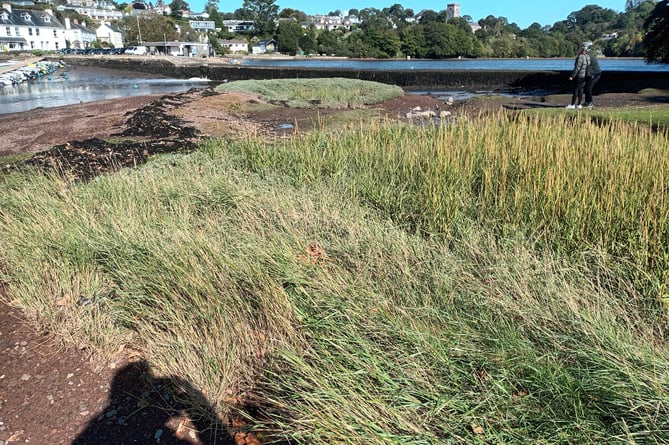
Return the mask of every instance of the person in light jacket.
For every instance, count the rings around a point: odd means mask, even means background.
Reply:
[[[582,108],[583,97],[584,93],[584,88],[586,80],[586,70],[589,63],[589,57],[585,48],[586,47],[580,47],[578,51],[575,60],[574,68],[569,79],[571,81],[575,81],[575,87],[572,95],[571,104],[566,107],[571,109],[578,108]]]

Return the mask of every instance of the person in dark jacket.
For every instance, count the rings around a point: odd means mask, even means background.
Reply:
[[[594,49],[584,44],[587,54],[589,57],[590,69],[591,77],[586,76],[585,91],[585,102],[584,106],[589,108],[593,107],[593,88],[600,78],[601,76],[601,69],[597,59],[597,51]]]
[[[571,81],[575,81],[575,87],[572,95],[571,102],[566,108],[574,109],[575,108],[582,108],[583,97],[584,93],[584,88],[586,80],[586,72],[589,61],[589,57],[585,48],[586,47],[581,47],[578,51],[575,60],[574,68],[569,79]]]

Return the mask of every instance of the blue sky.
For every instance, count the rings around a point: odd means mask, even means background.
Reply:
[[[587,1],[567,0],[462,0],[458,2],[451,0],[442,1],[428,0],[333,0],[325,2],[321,2],[310,0],[274,0],[281,9],[290,8],[303,11],[308,14],[326,14],[331,11],[338,10],[345,11],[352,8],[361,9],[368,7],[381,9],[397,3],[407,9],[411,7],[416,13],[424,9],[430,9],[438,12],[445,9],[448,3],[460,3],[461,16],[470,15],[475,22],[490,15],[497,17],[506,17],[510,23],[514,22],[523,29],[536,22],[542,25],[551,25],[558,21],[566,19],[571,12],[581,10],[584,6],[594,4],[620,12],[625,8],[626,0],[593,0]],[[243,0],[233,2],[222,0],[219,3],[219,10],[223,12],[231,12],[241,7]],[[186,0],[193,11],[202,11],[205,0]]]

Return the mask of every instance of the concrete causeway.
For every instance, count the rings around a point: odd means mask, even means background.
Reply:
[[[19,68],[24,67],[37,62],[44,59],[42,57],[33,57],[28,59],[22,60],[17,60],[13,63],[6,66],[0,66],[0,74],[2,74],[13,71]]]

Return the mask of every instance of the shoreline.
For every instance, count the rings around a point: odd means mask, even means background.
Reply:
[[[191,110],[187,122],[201,121],[194,126],[201,129],[213,125],[218,128],[230,127],[233,132],[245,126],[256,126],[268,121],[282,123],[292,119],[294,114],[306,116],[323,110],[304,109],[300,110],[281,108],[263,113],[262,119],[254,118],[253,113],[228,115],[225,111],[219,109],[215,97],[205,98],[207,88],[183,93],[134,96],[53,107],[0,115],[0,127],[4,129],[0,144],[0,158],[18,155],[28,155],[47,150],[59,144],[96,138],[109,139],[127,127],[129,116],[140,109],[165,96],[186,96],[187,109]],[[481,112],[495,112],[501,110],[517,110],[542,107],[563,108],[569,101],[571,93],[554,94],[542,96],[509,97],[497,95],[487,95],[455,101],[451,106],[443,98],[428,94],[417,94],[405,91],[405,96],[400,105],[380,104],[378,108],[383,108],[393,116],[403,116],[415,106],[420,106],[425,110],[434,108],[449,109],[455,114],[476,116]],[[669,102],[669,91],[651,95],[632,93],[596,93],[595,100],[597,108],[658,106]],[[238,100],[233,97],[218,96],[222,103]],[[306,127],[304,122],[300,127]]]
[[[27,111],[5,114],[0,114],[0,128],[4,129],[3,136],[0,140],[0,157],[29,153],[34,153],[48,149],[57,144],[77,139],[102,138],[107,138],[122,127],[126,119],[126,114],[140,108],[163,95],[152,94],[144,96],[134,96],[46,108],[37,108]]]
[[[406,89],[462,89],[499,91],[513,89],[533,90],[538,89],[556,92],[563,91],[571,69],[553,70],[540,69],[534,70],[492,69],[440,69],[436,68],[424,69],[397,69],[387,70],[350,67],[306,67],[284,66],[280,67],[233,64],[218,58],[204,58],[200,59],[164,56],[82,56],[70,55],[63,58],[74,66],[96,66],[155,74],[162,74],[170,77],[186,79],[194,77],[207,78],[214,82],[222,82],[240,80],[286,79],[336,77],[373,81],[399,86]],[[607,71],[598,84],[601,91],[614,92],[635,92],[643,88],[669,88],[669,76],[667,71],[617,71]]]

